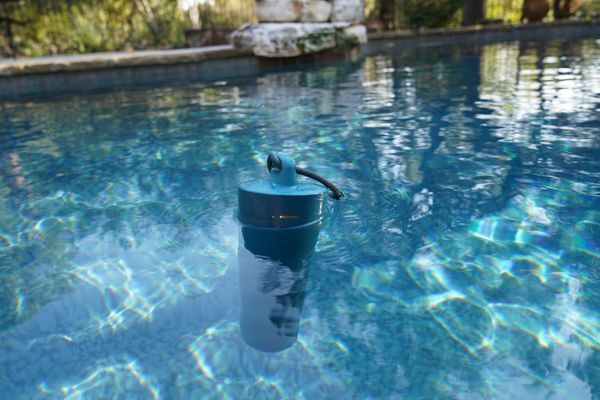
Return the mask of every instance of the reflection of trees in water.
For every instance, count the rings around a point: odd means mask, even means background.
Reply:
[[[378,346],[387,341],[385,332],[394,332],[393,339],[382,348],[395,350],[371,355],[382,365],[394,365],[400,360],[413,360],[420,367],[401,371],[401,377],[416,387],[426,384],[438,395],[451,393],[446,376],[435,382],[439,365],[453,366],[482,389],[489,377],[481,374],[482,365],[487,363],[485,350],[473,358],[467,353],[459,357],[454,351],[442,355],[441,349],[457,347],[456,340],[444,334],[438,335],[440,327],[431,321],[431,314],[398,307],[408,297],[428,294],[430,281],[421,287],[414,287],[414,277],[407,275],[404,267],[419,246],[432,243],[431,256],[455,279],[469,288],[470,268],[481,261],[474,258],[499,251],[500,247],[463,237],[473,219],[506,212],[512,217],[544,221],[543,209],[550,210],[560,203],[574,203],[590,208],[589,202],[570,197],[569,190],[547,175],[569,171],[589,184],[590,180],[572,169],[574,160],[583,157],[579,163],[584,174],[598,174],[592,169],[597,163],[583,147],[558,151],[557,146],[542,139],[549,129],[540,122],[557,118],[567,127],[594,120],[588,102],[578,97],[590,89],[577,85],[577,96],[586,106],[567,112],[559,97],[549,100],[553,86],[561,85],[555,75],[570,69],[574,75],[590,73],[590,67],[577,68],[585,51],[562,42],[548,42],[532,46],[515,44],[486,46],[471,53],[451,57],[453,50],[442,51],[443,56],[436,60],[437,51],[405,59],[379,56],[365,61],[362,137],[350,137],[345,145],[378,156],[355,160],[362,184],[356,196],[370,206],[354,210],[350,204],[335,230],[357,234],[340,236],[328,233],[320,259],[325,272],[328,264],[337,260],[336,269],[348,268],[365,288],[371,288],[368,298],[340,290],[337,296],[331,293],[340,275],[330,272],[314,295],[324,292],[337,298],[333,314],[320,315],[320,320],[336,320],[335,324],[344,328],[338,333],[352,352],[373,354],[370,337],[378,337]],[[550,285],[564,290],[564,282],[558,279],[548,286],[535,283],[487,289],[486,296],[507,295],[507,301],[522,295],[525,303],[547,307],[556,299]],[[552,359],[533,337],[522,336],[523,352],[513,351],[525,360],[522,366],[542,375],[544,367],[554,368]],[[377,378],[351,365],[345,365],[356,378],[376,388],[379,381],[398,382],[398,370],[390,367],[377,370]],[[445,315],[465,316],[481,314],[476,319],[490,322],[484,310],[459,300],[452,300],[454,310]],[[520,244],[500,253],[508,259],[520,252],[531,259],[518,265],[526,270],[539,261],[535,247],[523,249]],[[552,239],[537,239],[539,245],[554,249],[557,243],[568,238],[569,233],[546,229]],[[566,136],[556,136],[551,141],[558,143],[565,139],[584,144],[587,134],[566,132]],[[559,218],[569,226],[577,224],[568,215],[581,217],[580,213],[562,208]],[[458,331],[459,321],[446,321],[448,331],[470,336],[469,326]],[[549,75],[544,69],[553,56],[560,65]],[[500,217],[499,225],[508,235],[517,233]],[[520,67],[516,80],[510,76],[513,68],[501,69],[506,64]],[[535,182],[552,187],[551,194],[537,187]],[[353,315],[347,319],[338,317],[341,309]],[[378,394],[387,395],[395,389],[388,386]],[[473,257],[473,265],[458,263]],[[433,282],[444,277],[431,274]],[[368,273],[359,272],[371,264]],[[370,332],[367,338],[360,332]]]
[[[575,250],[566,233],[547,239],[525,230],[520,240],[540,241],[523,245],[514,239],[518,219],[532,218],[539,208],[574,203],[559,214],[581,239],[582,245],[597,231],[566,217],[580,215],[576,208],[591,205],[570,195],[577,189],[597,193],[598,162],[593,151],[600,144],[591,99],[598,90],[591,78],[598,66],[593,43],[552,42],[534,45],[504,44],[471,49],[423,49],[393,57],[379,56],[366,59],[362,66],[348,65],[266,75],[235,86],[202,86],[78,97],[77,102],[63,101],[20,104],[22,115],[14,118],[16,105],[2,105],[3,115],[11,115],[20,133],[19,168],[31,197],[16,202],[16,181],[0,179],[0,227],[0,273],[4,277],[0,303],[8,305],[0,324],[5,329],[71,288],[72,251],[82,239],[97,233],[117,236],[123,249],[143,244],[148,229],[160,223],[176,227],[159,243],[163,252],[186,245],[192,231],[215,225],[215,215],[233,214],[236,183],[255,178],[270,150],[284,150],[338,182],[349,195],[339,206],[335,226],[327,226],[322,233],[313,271],[318,286],[309,299],[320,307],[303,311],[325,326],[322,330],[309,322],[304,333],[309,338],[313,329],[341,339],[342,354],[369,354],[378,368],[366,368],[345,355],[330,361],[332,365],[380,392],[362,393],[382,397],[394,391],[418,397],[421,387],[429,387],[431,396],[451,397],[453,388],[446,382],[485,382],[489,377],[481,371],[493,355],[477,347],[490,319],[481,307],[444,292],[447,302],[434,291],[458,280],[460,289],[483,290],[486,301],[508,302],[519,296],[523,302],[545,306],[556,298],[532,272],[526,285],[510,279],[488,287],[490,273],[506,267],[501,260],[517,250],[522,253],[515,274],[534,271],[546,254],[532,251],[534,245],[559,245],[585,255],[590,246]],[[552,367],[549,353],[537,345],[534,337],[517,329],[523,352],[515,351],[528,369]],[[492,226],[513,237],[499,245],[474,237],[463,238],[474,222],[481,230],[472,232],[489,239]],[[541,322],[530,311],[501,310],[511,316],[522,315],[523,329]],[[281,299],[282,307],[301,305],[302,290],[292,291],[299,295]],[[416,269],[415,254],[424,262],[418,285],[407,266]],[[583,284],[581,300],[595,306],[591,285]],[[462,344],[443,332],[434,315],[463,340]],[[422,299],[424,305],[451,304],[445,309],[410,304],[413,299]],[[564,282],[549,274],[553,289],[563,290]],[[594,383],[594,370],[587,367],[581,378]],[[562,126],[582,126],[579,132],[565,131]],[[351,273],[355,291],[339,283],[349,281]],[[480,321],[471,331],[469,318]],[[578,259],[568,250],[564,259]],[[560,186],[562,177],[573,182]],[[434,262],[440,269],[425,269]],[[556,175],[570,169],[569,176]]]
[[[20,207],[34,196],[34,189],[26,176],[27,172],[24,167],[20,148],[10,141],[0,146],[0,332],[7,326],[11,326],[29,315],[31,298],[35,302],[44,303],[51,300],[52,296],[47,293],[47,274],[44,270],[48,261],[46,255],[51,251],[46,251],[45,247],[54,245],[53,254],[57,259],[64,259],[66,255],[62,245],[55,246],[57,238],[37,240],[36,234],[42,229],[50,229],[55,236],[61,237],[60,227],[53,221],[46,221],[34,227],[38,230],[29,230],[20,213]],[[4,135],[10,138],[16,135],[20,127],[6,115],[2,120],[2,126],[5,130]],[[67,279],[58,279],[56,285],[63,285]],[[29,136],[35,137],[35,133]]]
[[[439,60],[425,53],[422,58],[412,58],[409,63],[400,59],[391,60],[386,63],[384,59],[377,60],[380,72],[372,75],[370,81],[375,89],[368,85],[365,90],[368,100],[377,95],[382,99],[390,99],[378,103],[366,101],[366,105],[374,104],[375,112],[365,118],[364,128],[375,147],[371,154],[378,154],[377,164],[364,168],[377,183],[373,186],[392,188],[389,190],[371,189],[376,194],[374,201],[386,207],[386,193],[398,193],[394,198],[390,198],[390,209],[398,212],[372,215],[376,219],[382,219],[382,225],[397,215],[400,219],[390,224],[406,233],[406,240],[416,237],[425,238],[459,223],[468,223],[474,210],[484,210],[499,206],[487,205],[496,202],[495,198],[504,194],[500,189],[511,162],[493,172],[490,165],[497,167],[504,150],[476,119],[478,115],[491,113],[477,104],[480,84],[479,71],[479,55],[475,53],[463,55],[450,48]],[[411,220],[396,209],[398,205],[413,209]]]
[[[65,294],[75,282],[73,257],[83,239],[95,235],[110,235],[124,248],[141,246],[150,228],[161,224],[175,227],[157,245],[156,251],[173,251],[186,245],[195,229],[212,225],[233,202],[231,194],[237,183],[237,172],[234,167],[229,174],[221,174],[220,166],[243,144],[213,131],[236,119],[222,110],[236,105],[235,93],[224,88],[220,96],[200,88],[197,103],[182,99],[181,93],[158,92],[156,97],[143,93],[97,95],[62,101],[3,105],[3,134],[17,141],[20,150],[10,150],[2,157],[0,219],[1,298],[2,310],[0,329],[7,328],[29,317],[42,305]],[[21,110],[15,117],[14,110],[18,106]],[[202,135],[206,141],[197,140]]]

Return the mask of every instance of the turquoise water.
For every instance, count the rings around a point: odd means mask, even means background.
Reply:
[[[597,39],[540,43],[504,43],[472,48],[433,48],[367,58],[359,63],[301,69],[236,81],[137,90],[0,103],[0,397],[8,399],[228,399],[366,399],[600,399],[600,44]],[[242,340],[239,324],[241,311],[236,188],[240,182],[266,177],[265,156],[272,150],[284,151],[337,183],[348,197],[330,207],[311,262],[302,275],[298,341],[288,350],[272,354],[255,350]]]

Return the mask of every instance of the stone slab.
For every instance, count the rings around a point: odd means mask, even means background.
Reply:
[[[343,28],[343,39],[345,42],[345,44],[352,45],[367,44],[368,40],[367,30],[365,25],[354,25],[348,26]]]
[[[364,0],[334,0],[333,5],[331,19],[332,22],[348,22],[354,24],[361,24],[364,19]]]
[[[263,57],[293,57],[334,48],[336,44],[335,37],[335,29],[332,24],[324,23],[264,23],[256,26],[252,29],[253,43],[252,49],[255,55]]]
[[[255,0],[257,18],[259,22],[293,22],[300,21],[303,5],[301,0]]]
[[[332,10],[332,5],[331,0],[255,0],[257,19],[260,23],[279,22],[328,22],[331,16]]]
[[[329,21],[331,15],[332,9],[332,5],[330,1],[320,0],[305,0],[303,3],[300,20],[302,22],[325,22]]]
[[[263,23],[252,26],[245,26],[231,35],[235,46],[250,47],[256,56],[273,58],[282,57],[295,57],[306,54],[310,54],[345,46],[356,46],[367,41],[366,26],[351,26],[345,22],[336,23]]]

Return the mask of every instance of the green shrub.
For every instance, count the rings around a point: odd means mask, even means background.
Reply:
[[[13,35],[12,42],[18,56],[34,56],[50,54],[79,53],[162,47],[180,47],[184,45],[184,31],[186,24],[185,17],[177,7],[176,1],[151,0],[136,1],[124,0],[105,0],[87,1],[83,0],[67,2],[61,1],[50,1],[38,4],[16,0],[4,4],[0,1],[0,18],[7,17],[20,22],[12,26]],[[0,33],[0,53],[8,47],[8,39]]]
[[[430,28],[445,27],[459,24],[460,20],[460,10],[462,6],[462,0],[400,0],[399,4],[402,16],[406,25],[412,28]]]
[[[576,15],[576,17],[587,20],[593,19],[596,20],[600,19],[600,0],[588,0],[584,1],[581,9]]]

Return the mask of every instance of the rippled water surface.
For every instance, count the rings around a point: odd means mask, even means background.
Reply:
[[[466,49],[436,48],[366,58],[358,63],[290,71],[238,81],[76,96],[65,95],[37,101],[0,103],[0,397],[8,399],[193,399],[264,399],[287,398],[312,399],[434,399],[589,399],[600,398],[600,46],[596,39],[539,43],[506,43]],[[272,150],[283,151],[338,183],[348,195],[344,201],[331,205],[309,267],[299,276],[303,287],[299,339],[289,350],[266,354],[247,345],[240,335],[241,298],[238,265],[237,184],[266,176],[265,155]],[[286,279],[276,276],[263,290],[272,291]]]

